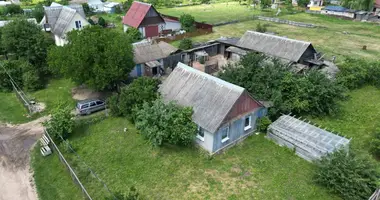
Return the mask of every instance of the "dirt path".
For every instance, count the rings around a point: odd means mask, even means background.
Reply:
[[[33,185],[33,178],[30,172],[30,150],[35,143],[41,136],[43,132],[43,128],[41,122],[45,121],[48,117],[44,117],[28,123],[15,126],[5,125],[0,125],[0,196],[0,200],[37,200],[37,195]]]

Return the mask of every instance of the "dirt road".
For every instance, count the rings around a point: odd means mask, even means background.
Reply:
[[[25,124],[14,126],[0,124],[0,200],[37,200],[37,195],[34,189],[32,175],[30,172],[30,149],[41,136],[43,132],[43,128],[41,122],[45,121],[48,117],[45,117]]]

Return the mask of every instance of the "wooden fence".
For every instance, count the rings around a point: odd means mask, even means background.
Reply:
[[[86,199],[91,200],[93,199],[91,197],[79,179],[77,175],[67,161],[57,146],[54,142],[52,138],[50,136],[46,129],[45,128],[45,133],[47,137],[48,137],[51,142],[50,144],[51,148],[55,150],[58,154],[60,160],[69,171],[73,181],[74,181],[75,184],[79,186],[82,191],[82,192]]]

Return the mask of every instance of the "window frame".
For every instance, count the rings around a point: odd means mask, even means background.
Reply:
[[[252,127],[252,116],[251,115],[247,115],[246,117],[245,115],[244,122],[244,131],[250,130]],[[249,123],[247,126],[246,123],[247,117],[249,119]]]
[[[222,132],[221,138],[221,142],[224,143],[228,141],[229,139],[229,127],[227,127],[229,126],[225,127],[221,130],[224,131],[225,129],[227,134],[225,138],[223,138],[223,133],[225,132]]]
[[[197,136],[196,137],[200,140],[204,142],[204,129],[202,127],[198,126],[197,129]],[[202,130],[203,132],[203,136],[202,136],[199,134]]]

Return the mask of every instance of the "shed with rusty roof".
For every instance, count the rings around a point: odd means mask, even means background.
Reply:
[[[198,144],[211,153],[215,153],[223,149],[232,145],[250,135],[256,128],[256,123],[257,119],[265,115],[267,111],[265,107],[257,100],[252,97],[244,88],[225,81],[213,76],[195,69],[179,62],[177,66],[160,87],[159,90],[163,98],[166,102],[173,101],[182,106],[189,106],[193,108],[193,120],[198,126],[198,134],[196,140]]]

